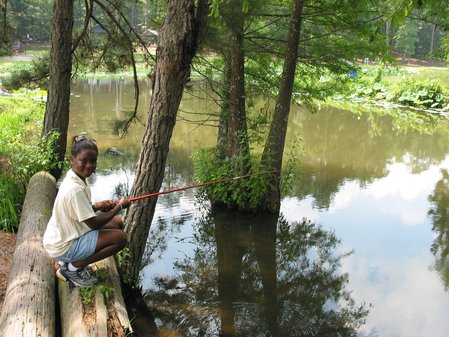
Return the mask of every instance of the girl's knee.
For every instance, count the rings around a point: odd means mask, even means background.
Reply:
[[[115,216],[111,221],[112,226],[115,228],[122,230],[124,226],[124,224],[122,218],[121,218],[117,216]]]

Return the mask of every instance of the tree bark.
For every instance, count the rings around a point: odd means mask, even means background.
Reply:
[[[192,59],[196,51],[197,44],[202,28],[204,18],[199,16],[206,15],[206,0],[199,1],[197,13],[199,17],[195,18],[194,0],[169,0],[166,17],[160,33],[156,55],[157,60],[151,106],[148,115],[148,121],[141,145],[141,150],[136,171],[136,177],[131,192],[131,197],[159,191],[163,180],[166,161],[169,150],[169,145],[184,87],[189,78]],[[132,261],[121,268],[125,276],[124,282],[129,283],[132,279],[137,280],[140,271],[141,263],[155,209],[157,198],[152,198],[132,203],[126,214],[125,223],[125,230],[128,235],[128,246]]]
[[[228,141],[228,130],[229,108],[230,104],[229,93],[230,83],[231,79],[230,62],[228,62],[230,56],[228,52],[224,51],[222,56],[224,60],[223,81],[223,86],[221,95],[222,99],[220,116],[219,121],[217,136],[217,146],[216,146],[218,158],[225,161],[227,152],[226,149]]]
[[[5,47],[7,47],[8,43],[8,27],[7,18],[8,4],[8,0],[3,0],[3,2],[1,6],[1,9],[2,13],[1,14],[3,22],[2,32],[0,40],[1,45],[2,45]]]
[[[218,149],[223,158],[221,159],[237,159],[238,166],[235,167],[238,172],[243,175],[247,173],[249,168],[249,146],[247,137],[245,84],[244,57],[244,21],[243,4],[242,0],[232,0],[228,7],[223,13],[229,32],[229,49],[225,51],[225,82],[227,95],[225,96],[228,101],[223,105],[219,128]]]
[[[433,62],[434,47],[435,41],[436,23],[432,23],[432,29],[431,40],[429,56],[430,63],[432,64]]]
[[[304,4],[304,0],[294,0],[292,9],[287,47],[280,84],[280,87],[276,102],[274,113],[267,141],[265,145],[261,160],[262,166],[267,170],[280,170],[282,166],[282,162],[291,101],[295,72],[297,61],[302,15]],[[266,191],[265,202],[261,207],[271,211],[277,211],[280,206],[280,184],[278,176],[273,175],[271,179],[272,181]]]
[[[23,207],[13,260],[0,321],[0,336],[29,337],[37,336],[42,337],[47,336],[51,337],[55,336],[55,282],[53,266],[53,259],[49,257],[42,245],[42,237],[50,217],[56,193],[56,180],[46,172],[39,172],[32,177],[29,183]]]
[[[391,37],[391,21],[387,21],[385,24],[386,38],[386,44],[388,47],[392,44]]]
[[[55,0],[53,11],[52,24],[51,50],[50,67],[50,75],[46,111],[44,120],[43,137],[54,131],[60,132],[60,138],[55,150],[59,161],[64,161],[65,154],[67,143],[67,134],[69,118],[70,90],[72,63],[72,40],[73,18],[73,0]],[[50,173],[58,180],[62,173],[62,166],[54,169]]]

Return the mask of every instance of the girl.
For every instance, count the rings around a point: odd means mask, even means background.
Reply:
[[[90,186],[87,179],[96,169],[98,149],[93,139],[82,136],[76,136],[73,140],[71,151],[71,167],[60,186],[55,201],[52,214],[43,237],[44,247],[51,257],[55,258],[62,264],[56,273],[59,278],[65,281],[69,280],[77,286],[93,286],[98,280],[89,273],[86,267],[90,264],[113,255],[123,249],[126,244],[126,233],[122,230],[123,222],[121,218],[114,216],[121,211],[128,207],[130,203],[127,199],[122,197],[118,203],[110,201],[101,201],[92,206]],[[96,211],[103,212],[97,215]]]

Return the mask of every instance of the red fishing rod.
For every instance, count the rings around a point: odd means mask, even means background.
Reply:
[[[237,180],[260,175],[266,175],[271,174],[278,173],[282,170],[272,170],[274,171],[269,171],[256,173],[252,173],[240,176],[211,181],[194,185],[183,187],[157,192],[136,197],[130,198],[128,199],[130,202],[139,200],[156,196],[166,194],[177,192],[189,189],[201,187],[213,184],[229,182],[230,181]]]

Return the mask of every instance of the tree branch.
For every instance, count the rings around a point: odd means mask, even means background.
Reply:
[[[73,55],[75,51],[81,41],[85,35],[86,35],[90,19],[92,15],[93,9],[93,0],[85,0],[86,12],[84,19],[84,24],[83,28],[81,32],[75,40],[72,45],[72,53]]]
[[[136,64],[134,56],[134,52],[132,42],[129,35],[115,17],[106,6],[99,0],[92,0],[97,3],[104,12],[112,21],[115,25],[120,31],[125,39],[127,40],[129,48],[130,57],[132,65],[133,71],[133,75],[135,94],[135,103],[133,112],[132,116],[125,121],[123,125],[123,132],[122,136],[125,137],[133,120],[137,120],[141,123],[137,116],[137,112],[138,108],[140,90],[137,77],[137,73]],[[126,21],[128,27],[130,22]],[[123,16],[120,10],[119,12],[121,16]]]

